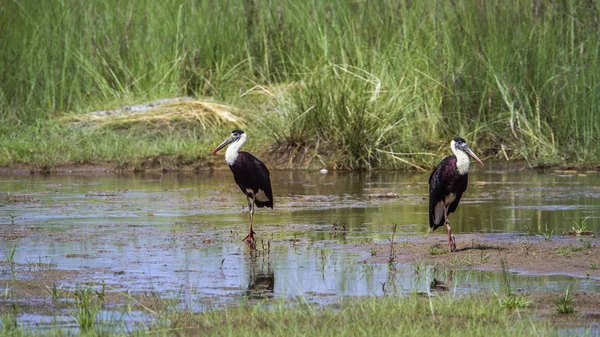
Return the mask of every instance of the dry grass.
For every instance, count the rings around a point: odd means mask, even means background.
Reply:
[[[202,101],[186,99],[182,100],[171,100],[161,101],[132,106],[127,106],[111,110],[97,111],[81,115],[70,115],[68,119],[91,126],[98,127],[117,126],[141,123],[156,123],[189,121],[198,123],[202,129],[206,129],[223,126],[242,127],[245,125],[241,110],[222,104],[206,101]]]

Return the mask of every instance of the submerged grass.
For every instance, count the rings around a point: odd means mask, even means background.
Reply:
[[[256,145],[292,159],[281,166],[322,166],[349,169],[382,168],[428,168],[447,148],[449,139],[460,134],[470,142],[474,150],[485,157],[526,160],[531,166],[567,163],[581,166],[598,164],[600,119],[596,118],[600,105],[600,38],[600,4],[590,1],[567,0],[556,2],[505,1],[486,3],[476,0],[426,2],[416,1],[280,1],[252,0],[173,2],[145,1],[143,5],[109,0],[92,2],[64,1],[7,1],[0,6],[0,116],[0,165],[23,164],[50,167],[68,160],[86,160],[82,152],[117,162],[129,162],[155,152],[189,156],[190,149],[181,143],[195,145],[187,131],[165,130],[161,138],[137,136],[134,142],[126,132],[103,133],[60,124],[58,117],[160,98],[185,96],[206,97],[243,110]],[[137,150],[99,150],[97,143],[131,146]],[[202,138],[225,134],[221,128],[207,130]],[[148,127],[147,121],[135,121],[140,128]],[[58,147],[67,137],[69,146]]]

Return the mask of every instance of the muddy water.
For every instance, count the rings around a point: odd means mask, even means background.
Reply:
[[[427,232],[427,174],[396,172],[357,173],[272,171],[275,210],[258,209],[254,217],[258,251],[252,254],[240,241],[246,234],[248,217],[245,198],[234,183],[229,170],[188,174],[0,176],[0,260],[6,260],[13,247],[15,268],[0,268],[0,279],[24,279],[39,277],[35,272],[61,271],[65,276],[56,280],[62,288],[75,288],[83,284],[105,284],[110,291],[149,293],[181,299],[187,309],[202,310],[214,306],[235,304],[256,297],[283,297],[324,304],[334,302],[342,296],[395,295],[428,291],[434,278],[449,284],[452,292],[469,292],[501,288],[504,283],[500,273],[468,270],[444,271],[422,263],[383,265],[365,263],[371,256],[361,245],[372,242],[388,242],[394,224],[398,225],[395,241],[399,243]],[[490,233],[506,238],[552,232],[558,234],[571,230],[574,223],[586,220],[587,230],[600,231],[600,173],[563,175],[547,172],[509,170],[499,171],[486,167],[486,171],[476,170],[470,175],[470,185],[457,212],[450,219],[455,233]],[[512,287],[526,291],[542,289],[563,290],[568,285],[587,291],[600,291],[598,281],[562,276],[530,276],[513,274]],[[42,314],[28,313],[20,319],[40,324],[48,319]]]

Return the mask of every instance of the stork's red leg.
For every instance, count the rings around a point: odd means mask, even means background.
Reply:
[[[456,246],[454,237],[452,234],[452,232],[448,218],[447,212],[447,208],[444,204],[444,212],[445,224],[447,229],[449,241],[449,244],[450,252],[455,252],[456,250]]]
[[[254,203],[254,199],[249,197],[248,198],[248,202],[250,213],[250,221],[249,234],[245,237],[243,241],[245,241],[248,246],[252,249],[255,249],[254,234],[254,232],[252,228],[253,224]]]

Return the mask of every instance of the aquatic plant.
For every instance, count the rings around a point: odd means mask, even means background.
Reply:
[[[507,264],[506,258],[501,258],[500,262],[501,262],[503,287],[502,292],[504,292],[504,295],[494,292],[500,306],[509,309],[523,308],[528,307],[531,301],[527,295],[523,294],[514,294],[512,287],[512,277]]]
[[[51,297],[51,301],[54,303],[60,301],[60,299],[64,297],[65,292],[62,286],[57,286],[57,284],[53,282],[52,286],[50,286],[46,285],[46,289],[47,289]]]
[[[0,314],[1,331],[3,336],[9,336],[16,332],[18,328],[17,317],[17,306],[13,303],[11,309],[5,311]]]
[[[422,261],[413,261],[412,264],[413,268],[413,272],[417,275],[420,275],[426,271],[426,263]]]
[[[592,216],[587,216],[582,220],[578,222],[577,221],[573,221],[574,225],[573,224],[572,229],[579,238],[581,239],[581,235],[587,231],[587,220]]]
[[[554,300],[554,302],[557,307],[557,311],[562,314],[569,314],[574,312],[575,311],[573,305],[572,307],[573,301],[573,300],[570,296],[570,291],[571,287],[569,286],[568,286],[565,292],[564,296],[562,296]]]
[[[553,237],[554,231],[555,230],[549,230],[547,224],[545,224],[545,231],[541,231],[539,235],[537,236],[547,241],[551,241]]]
[[[47,262],[44,262],[41,256],[38,256],[37,261],[26,259],[26,263],[29,269],[32,270],[45,271],[50,270],[56,267],[56,264],[51,261],[51,260]]]
[[[388,265],[390,265],[391,266],[394,261],[396,257],[394,245],[394,237],[396,233],[398,224],[394,223],[393,222],[393,226],[391,238],[388,239],[390,243],[390,251],[388,261]]]
[[[102,307],[103,299],[104,297],[103,292],[97,292],[91,287],[83,287],[75,291],[76,311],[73,316],[81,331],[86,332],[94,328],[97,317]]]

